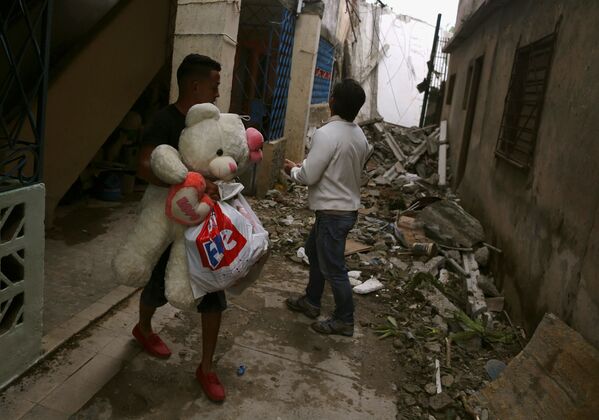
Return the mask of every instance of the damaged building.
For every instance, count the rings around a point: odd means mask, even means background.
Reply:
[[[449,81],[442,118],[447,120],[454,184],[464,203],[483,223],[494,241],[504,252],[501,262],[494,267],[512,314],[532,331],[547,311],[555,313],[595,345],[599,345],[599,300],[596,262],[599,257],[599,195],[596,188],[599,176],[594,169],[599,152],[594,117],[595,89],[591,86],[597,76],[595,23],[599,14],[599,3],[592,1],[460,1],[456,32],[446,49],[450,54]]]

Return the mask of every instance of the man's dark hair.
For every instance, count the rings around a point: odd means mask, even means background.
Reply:
[[[353,122],[361,108],[364,105],[366,97],[363,89],[358,82],[352,79],[344,79],[333,87],[332,95],[331,95],[334,100],[332,104],[332,110],[334,114],[338,115],[346,121]]]
[[[195,79],[200,79],[207,78],[211,71],[221,71],[221,64],[207,56],[196,54],[189,54],[184,58],[177,71],[177,81],[179,86],[181,86],[182,82],[191,77]]]

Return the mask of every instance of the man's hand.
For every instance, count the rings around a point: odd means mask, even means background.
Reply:
[[[285,173],[288,175],[292,174],[291,173],[291,169],[295,167],[301,167],[301,165],[287,159],[285,159],[284,168]]]
[[[219,201],[220,199],[220,195],[218,186],[213,182],[207,179],[205,179],[206,187],[205,194],[206,194],[212,199],[215,201]]]

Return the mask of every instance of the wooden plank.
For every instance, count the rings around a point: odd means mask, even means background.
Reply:
[[[366,252],[372,249],[372,247],[368,245],[362,243],[351,239],[347,239],[346,242],[345,251],[344,255],[347,256],[357,253]]]

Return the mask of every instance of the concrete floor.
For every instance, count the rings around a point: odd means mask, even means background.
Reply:
[[[293,292],[301,292],[308,274],[303,268],[275,256],[267,265],[263,278],[240,297],[229,300],[229,309],[225,312],[217,353],[217,371],[227,391],[227,399],[222,405],[208,401],[193,376],[200,358],[201,340],[199,315],[179,312],[166,322],[160,334],[173,350],[173,356],[164,362],[140,352],[118,372],[73,418],[82,419],[112,419],[133,418],[156,419],[361,419],[366,418],[395,419],[396,409],[392,384],[396,376],[388,347],[358,323],[357,333],[353,338],[327,337],[316,334],[309,328],[310,320],[285,308],[284,299]],[[361,320],[374,316],[377,303],[371,298],[359,298],[358,313]],[[248,368],[244,376],[237,376],[236,369],[242,363]],[[326,295],[326,309],[332,309],[331,296]]]
[[[135,213],[138,205],[138,201],[122,202],[107,202],[91,199],[72,205],[58,208],[53,226],[46,233],[44,296],[44,335],[99,300],[118,286],[111,274],[110,263],[118,243],[125,237],[135,219]]]

